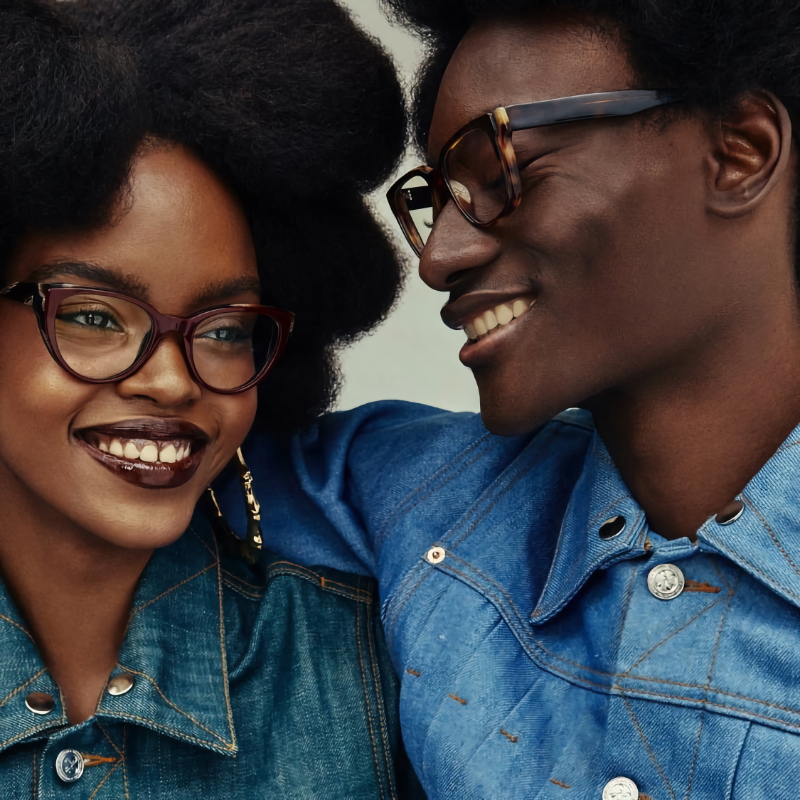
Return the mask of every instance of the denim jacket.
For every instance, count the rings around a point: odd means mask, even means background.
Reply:
[[[377,621],[371,580],[326,569],[314,570],[270,556],[253,568],[219,550],[204,518],[196,516],[189,531],[176,544],[154,553],[137,588],[130,624],[115,670],[92,719],[70,727],[62,700],[6,590],[0,586],[0,795],[3,800],[45,799],[186,800],[305,800],[332,798],[387,799],[408,796],[395,777],[396,761],[402,778],[394,678]]]
[[[264,527],[271,547],[306,563],[319,562],[375,575],[380,583],[381,611],[393,663],[402,680],[400,711],[406,748],[430,798],[466,800],[686,800],[797,800],[800,786],[800,427],[793,433],[740,495],[743,511],[734,521],[710,519],[697,531],[697,542],[664,540],[649,527],[584,412],[568,411],[528,437],[500,438],[486,433],[478,418],[402,404],[378,404],[329,417],[287,445],[262,437],[252,438],[245,452],[258,486],[267,486]]]

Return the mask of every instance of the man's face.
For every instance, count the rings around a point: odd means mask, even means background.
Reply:
[[[657,112],[647,118],[627,117],[562,124],[514,134],[514,142],[525,149],[522,204],[511,214],[485,230],[470,226],[450,201],[440,214],[422,255],[419,272],[428,285],[451,294],[442,316],[452,325],[475,325],[482,314],[503,304],[531,309],[462,348],[461,361],[473,370],[480,391],[481,409],[487,428],[499,434],[524,433],[567,407],[582,406],[595,410],[608,398],[649,381],[685,373],[686,365],[703,361],[700,354],[734,326],[748,290],[712,252],[723,233],[720,220],[707,212],[709,130],[703,118],[686,115],[659,125]],[[435,160],[446,141],[465,123],[497,107],[561,97],[633,88],[633,75],[626,56],[613,33],[600,34],[568,18],[541,20],[490,21],[474,26],[462,41],[448,67],[440,89],[430,133],[429,154]]]

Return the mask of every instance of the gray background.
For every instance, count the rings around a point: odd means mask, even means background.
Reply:
[[[465,339],[464,333],[451,331],[441,322],[438,312],[447,297],[426,287],[416,275],[417,261],[399,231],[385,200],[385,188],[376,192],[371,199],[376,213],[392,235],[399,250],[408,258],[409,268],[405,290],[396,308],[387,321],[372,334],[343,351],[341,355],[344,385],[337,407],[345,409],[378,399],[405,399],[455,410],[478,411],[478,396],[471,374],[458,360],[458,352]],[[361,26],[383,43],[394,59],[406,88],[411,87],[413,75],[421,57],[421,50],[416,39],[387,20],[379,9],[377,0],[340,0]],[[407,169],[419,163],[419,157],[410,154],[400,169]]]

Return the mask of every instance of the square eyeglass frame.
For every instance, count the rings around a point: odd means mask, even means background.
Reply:
[[[462,216],[476,227],[485,228],[511,213],[520,204],[522,196],[521,179],[512,142],[512,132],[570,122],[611,117],[628,116],[662,105],[678,102],[686,98],[681,90],[621,90],[557,98],[497,108],[469,122],[455,133],[441,149],[436,168],[425,165],[409,170],[387,190],[387,200],[405,236],[415,253],[420,256],[424,246],[402,194],[402,186],[416,175],[425,180],[430,189],[434,218],[439,214],[448,200],[452,199]],[[447,173],[447,156],[467,134],[475,130],[484,130],[489,134],[503,171],[508,199],[501,211],[490,220],[478,220],[462,207],[455,193],[451,190]]]

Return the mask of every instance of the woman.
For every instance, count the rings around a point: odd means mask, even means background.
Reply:
[[[402,103],[391,63],[337,6],[324,0],[285,2],[107,3],[46,4],[17,0],[0,5],[0,250],[2,254],[0,389],[4,410],[0,431],[0,607],[2,678],[0,714],[0,796],[52,797],[68,788],[79,797],[388,798],[405,793],[402,754],[396,727],[395,693],[368,580],[330,570],[313,571],[263,554],[246,562],[194,509],[214,477],[231,461],[254,419],[268,429],[287,432],[328,404],[336,385],[334,348],[374,325],[392,303],[399,281],[399,269],[386,240],[364,207],[361,192],[382,180],[402,146]],[[245,486],[253,520],[258,512],[249,480]],[[355,291],[370,301],[356,307],[348,302]],[[383,144],[380,150],[363,145],[369,135]]]
[[[429,285],[447,295],[442,320],[466,333],[460,356],[479,383],[483,423],[414,407],[384,405],[333,416],[294,442],[288,454],[301,486],[340,532],[319,547],[300,526],[283,540],[284,551],[371,573],[380,580],[384,623],[394,663],[402,673],[401,712],[409,754],[430,797],[637,800],[795,798],[800,780],[800,696],[797,674],[800,615],[800,299],[798,287],[796,120],[800,111],[800,13],[796,2],[683,1],[393,0],[392,5],[431,45],[417,106],[416,129],[428,163],[403,176],[389,195]],[[257,478],[271,483],[274,495],[297,509],[294,484],[282,485],[271,443],[255,438],[245,452]]]

